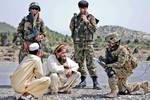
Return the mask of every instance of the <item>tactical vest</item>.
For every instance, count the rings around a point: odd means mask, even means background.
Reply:
[[[29,35],[33,33],[34,29],[38,30],[40,32],[41,31],[42,21],[40,19],[37,21],[36,22],[34,25],[36,26],[33,26],[34,20],[30,14],[28,15],[23,19],[24,23],[24,30],[28,30],[28,33]],[[24,38],[24,31],[22,34],[23,40]],[[34,28],[33,29],[33,27],[34,27]]]
[[[127,49],[129,53],[129,60],[131,63],[132,69],[135,69],[138,65],[138,61],[136,57],[134,57],[129,47],[125,46],[126,50]]]
[[[106,50],[106,58],[105,63],[108,64],[116,63],[118,60],[118,55],[113,54],[113,50],[112,52],[108,47]]]
[[[138,63],[137,59],[133,56],[130,49],[126,46],[124,46],[127,50],[129,53],[128,61],[126,62],[127,66],[124,67],[129,67],[124,69],[128,70],[131,70],[136,68]],[[107,48],[106,51],[106,58],[107,58],[105,62],[106,64],[110,64],[115,63],[118,61],[118,56],[119,52],[115,51],[112,51]],[[119,51],[121,51],[122,48],[121,47]],[[129,68],[130,67],[132,68]]]
[[[80,16],[81,15],[74,14],[74,24],[75,22],[74,27],[74,31],[72,36],[75,43],[76,42],[84,42],[84,41],[88,42],[92,42],[93,40],[93,34],[95,33],[90,32],[88,28],[87,29],[87,24],[86,26],[84,21],[82,21],[82,20]],[[91,15],[92,16],[90,13],[88,16],[87,14],[87,18],[90,22],[91,19]]]

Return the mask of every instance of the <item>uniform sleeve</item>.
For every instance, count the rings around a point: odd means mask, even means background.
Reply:
[[[51,56],[48,58],[47,65],[49,72],[54,73],[63,73],[64,72],[64,68],[63,65],[59,65],[56,59],[54,58],[56,57]]]
[[[95,33],[96,31],[96,21],[94,16],[90,15],[90,19],[87,23],[86,21],[87,28],[88,28],[90,32]]]
[[[72,34],[71,37],[73,37],[75,25],[74,17],[72,17],[70,24],[70,29]]]
[[[25,16],[19,24],[18,29],[17,27],[17,32],[20,34],[24,34],[22,36],[25,40],[29,40],[33,39],[36,35],[35,34],[31,34],[31,30],[27,27],[31,25],[30,24],[29,22],[26,22],[26,18]]]
[[[23,18],[19,24],[18,28],[17,29],[18,34],[19,33],[23,33],[24,32],[24,28],[25,18]]]
[[[113,68],[118,68],[118,69],[124,66],[124,64],[128,61],[129,57],[129,53],[125,48],[123,49],[122,49],[118,56],[118,62],[112,64],[108,64],[108,66],[111,66]]]

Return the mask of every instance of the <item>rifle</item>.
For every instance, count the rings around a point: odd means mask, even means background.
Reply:
[[[94,57],[93,60],[97,61],[105,70],[108,66],[104,63],[106,62],[103,62],[102,60],[98,60],[100,59]]]
[[[105,64],[106,63],[101,60],[96,58],[92,58],[99,63],[105,70],[105,72],[106,72],[108,77],[110,78],[114,76],[116,74],[114,70],[112,69],[113,68],[108,66]]]

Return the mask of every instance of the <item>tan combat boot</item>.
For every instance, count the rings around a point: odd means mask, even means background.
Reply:
[[[106,94],[106,96],[107,96],[112,98],[117,96],[117,94],[116,90],[111,90],[111,92]]]
[[[144,90],[144,94],[148,93],[148,82],[144,82],[142,83],[141,83],[140,87]]]

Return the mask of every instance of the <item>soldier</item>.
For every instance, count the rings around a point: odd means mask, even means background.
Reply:
[[[34,42],[40,43],[38,44],[41,46],[40,42],[42,41],[42,37],[45,36],[46,28],[45,30],[44,24],[42,20],[39,15],[39,13],[41,9],[38,3],[36,2],[32,2],[29,7],[29,15],[27,15],[27,16],[23,18],[18,27],[17,32],[18,30],[18,35],[21,36],[22,40],[22,49],[20,50],[19,57],[19,62],[21,62],[24,57],[28,54],[28,48],[29,44],[30,44]]]
[[[138,83],[132,84],[128,84],[128,86],[126,82],[128,78],[133,72],[133,68],[134,70],[137,66],[137,60],[132,54],[127,46],[121,46],[120,43],[120,38],[119,38],[117,33],[115,32],[116,33],[112,33],[107,36],[106,35],[105,41],[107,42],[108,46],[106,49],[106,55],[104,59],[101,55],[100,57],[100,61],[103,61],[106,65],[105,70],[108,76],[108,80],[111,91],[112,92],[108,93],[108,96],[113,97],[117,95],[117,86],[118,88],[118,94],[121,95],[126,95],[131,93],[131,92],[139,90],[140,88],[144,89],[144,93],[145,95],[148,91],[148,82]]]
[[[8,33],[7,32],[3,32],[2,34],[1,32],[1,45],[3,46],[7,46],[8,44]]]
[[[70,23],[70,27],[72,34],[72,38],[74,43],[75,55],[75,60],[79,65],[79,71],[81,74],[81,82],[75,87],[80,88],[84,88],[86,85],[86,71],[84,65],[84,61],[86,58],[86,65],[90,75],[93,81],[93,89],[100,89],[97,79],[96,70],[96,68],[93,62],[94,51],[93,48],[93,36],[96,30],[96,19],[93,15],[88,13],[87,8],[88,10],[88,2],[84,0],[81,0],[78,4],[80,11],[81,12],[77,15],[78,14],[74,14],[73,18],[72,18]]]

